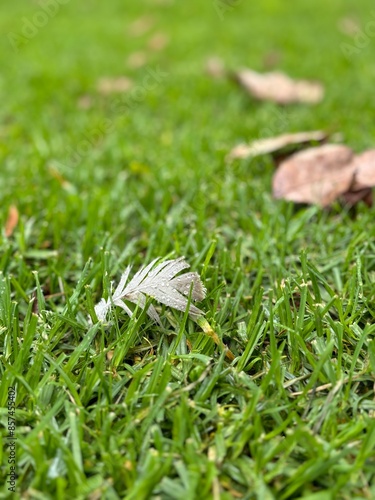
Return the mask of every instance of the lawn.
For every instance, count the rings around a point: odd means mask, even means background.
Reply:
[[[336,202],[329,210],[273,200],[270,185],[275,166],[270,156],[227,163],[224,158],[234,145],[287,132],[321,129],[341,134],[343,141],[356,151],[374,147],[375,9],[371,0],[281,2],[143,0],[137,2],[56,0],[43,9],[40,2],[4,0],[1,18],[0,129],[0,398],[1,446],[0,499],[169,499],[350,500],[375,498],[375,250],[374,209],[362,203],[350,210]],[[109,324],[92,321],[94,304],[108,295],[128,265],[133,265],[131,274],[157,257],[174,259],[183,255],[207,288],[207,297],[198,304],[210,326],[234,355],[234,361],[185,313],[154,303],[162,319],[159,326],[138,307],[130,319],[121,308],[112,308]],[[283,107],[254,101],[229,78],[211,78],[205,69],[208,58],[220,57],[230,71],[246,66],[262,72],[279,68],[295,78],[319,79],[327,92],[321,104]],[[98,89],[99,79],[125,77],[133,82],[133,89],[118,93]],[[19,211],[19,223],[5,235],[11,205]],[[353,22],[368,33],[360,37],[346,33]]]

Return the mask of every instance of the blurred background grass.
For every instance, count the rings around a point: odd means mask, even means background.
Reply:
[[[248,215],[267,210],[273,166],[267,158],[227,167],[224,156],[235,144],[271,134],[320,128],[342,133],[345,141],[356,150],[371,147],[374,132],[373,65],[375,42],[370,37],[366,46],[349,58],[344,55],[341,45],[354,41],[338,27],[346,18],[363,29],[373,19],[371,1],[319,2],[299,1],[291,5],[278,1],[226,3],[220,0],[204,3],[199,2],[147,1],[125,4],[119,1],[78,3],[73,0],[59,6],[56,14],[15,52],[9,33],[22,35],[26,20],[31,23],[42,9],[39,2],[5,2],[1,22],[1,59],[0,90],[2,99],[0,152],[3,207],[16,202],[22,214],[49,225],[43,231],[57,249],[80,227],[89,232],[83,250],[85,260],[95,247],[96,231],[90,231],[89,217],[105,230],[122,227],[126,230],[116,242],[121,245],[153,224],[174,207],[186,221],[198,218],[205,227],[232,225],[233,218],[242,220],[236,225],[245,230],[251,229],[246,222]],[[294,106],[281,111],[275,105],[255,103],[228,80],[212,80],[205,72],[206,60],[213,55],[222,58],[228,70],[246,66],[259,70],[282,69],[294,77],[319,79],[327,86],[326,99],[316,107]],[[128,95],[102,95],[96,90],[99,78],[127,76],[139,87],[150,70],[163,72],[166,76],[130,110],[116,104],[119,97],[127,102]],[[147,62],[140,68],[132,68],[128,58],[141,51]],[[151,50],[154,36],[166,38],[164,50]],[[231,195],[234,181],[243,191],[243,201]],[[107,120],[111,131],[98,136],[98,129]],[[141,17],[146,28],[137,35],[136,23]]]

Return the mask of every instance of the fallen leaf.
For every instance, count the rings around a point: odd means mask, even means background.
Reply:
[[[114,93],[120,93],[129,91],[133,85],[133,81],[126,77],[120,77],[114,78],[108,77],[100,78],[97,84],[97,89],[99,93],[106,95]]]
[[[323,142],[329,135],[323,131],[312,131],[310,132],[305,132],[285,134],[269,138],[256,140],[249,144],[240,144],[233,148],[227,157],[228,162],[235,159],[243,159],[255,157],[260,155],[277,153],[286,148],[290,147],[296,149],[296,147],[305,145],[314,142]]]
[[[92,107],[92,100],[90,96],[88,95],[81,95],[83,96],[79,97],[77,104],[79,109],[84,109],[84,110],[88,109]]]
[[[271,101],[280,104],[303,103],[315,104],[321,101],[324,94],[324,88],[321,83],[304,80],[294,80],[282,72],[273,72],[261,74],[249,69],[243,69],[234,73],[234,78],[250,95],[259,100]]]
[[[129,31],[130,35],[135,36],[141,36],[148,32],[154,25],[154,21],[152,17],[146,15],[139,18],[132,23],[129,27]]]
[[[361,201],[363,201],[367,206],[371,207],[373,204],[373,197],[371,188],[367,188],[356,191],[349,191],[343,194],[341,198],[344,204],[350,207],[353,207]]]
[[[225,64],[224,63],[220,58],[216,57],[212,57],[207,60],[206,65],[206,71],[208,74],[214,78],[221,78],[225,76],[226,74]]]
[[[281,163],[273,178],[273,194],[275,198],[288,200],[300,203],[318,204],[324,207],[329,205],[341,195],[349,191],[352,184],[355,167],[353,163],[353,152],[349,147],[342,145],[329,144],[307,149],[294,154]]]
[[[343,202],[351,207],[362,201],[368,206],[372,206],[373,202],[373,196],[372,189],[375,185],[375,150],[368,150],[354,157],[351,164],[354,168],[354,172],[353,181],[349,191],[342,196]]]
[[[139,68],[143,66],[147,63],[147,56],[144,52],[138,51],[140,52],[135,52],[129,55],[127,62],[128,66],[132,68]]]
[[[354,180],[352,188],[353,191],[361,190],[367,188],[371,188],[375,186],[375,150],[372,149],[355,156],[352,163],[353,163],[355,169]]]
[[[361,30],[361,26],[358,20],[351,17],[345,17],[341,19],[340,19],[338,23],[338,27],[341,32],[345,34],[350,36],[354,36]]]
[[[168,37],[165,34],[161,33],[157,33],[149,40],[148,45],[149,48],[154,51],[160,51],[162,50],[168,45],[169,41]]]
[[[17,208],[14,204],[9,207],[8,216],[5,225],[5,236],[8,238],[12,235],[18,223],[19,219],[19,213]]]

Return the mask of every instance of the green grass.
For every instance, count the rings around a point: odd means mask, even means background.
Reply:
[[[375,248],[373,223],[375,210],[359,204],[354,215],[336,204],[329,212],[315,207],[301,208],[271,199],[270,186],[274,167],[269,157],[226,165],[225,156],[234,145],[266,135],[321,128],[340,133],[356,152],[373,146],[375,101],[373,95],[375,38],[349,59],[342,53],[341,44],[351,40],[337,29],[340,18],[353,16],[365,27],[372,18],[372,1],[237,2],[220,19],[212,2],[129,2],[69,1],[16,53],[7,38],[9,32],[21,33],[24,17],[31,19],[40,8],[37,3],[6,0],[1,18],[0,131],[0,225],[3,229],[11,203],[19,208],[20,222],[11,238],[0,235],[0,417],[2,438],[7,435],[7,388],[16,385],[17,495],[2,487],[0,498],[59,499],[286,499],[327,500],[375,499],[375,325]],[[157,326],[140,311],[131,319],[115,308],[110,328],[88,323],[88,314],[129,263],[137,269],[157,256],[182,256],[200,273],[209,293],[202,304],[207,320],[236,356],[234,363],[183,313],[161,308],[163,327]],[[326,99],[316,107],[294,106],[281,111],[274,104],[253,102],[230,81],[210,79],[203,70],[208,56],[221,56],[230,69],[246,66],[265,71],[268,54],[277,54],[279,68],[296,77],[320,79],[326,86]],[[99,95],[95,86],[99,77],[128,75],[140,89],[150,68],[167,74],[136,103],[125,96]],[[155,20],[150,32],[138,37],[128,35],[132,22],[146,14]],[[169,45],[160,53],[147,48],[148,40],[159,31],[169,36]],[[138,70],[128,67],[127,58],[136,51],[145,51],[149,62]],[[3,438],[0,484],[9,472],[7,446]],[[82,95],[90,98],[89,110],[77,106]],[[96,130],[107,123],[104,135]]]

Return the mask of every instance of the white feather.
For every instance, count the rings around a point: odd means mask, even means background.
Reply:
[[[131,310],[124,302],[125,300],[133,303],[145,310],[147,296],[151,297],[163,304],[184,312],[189,305],[189,313],[193,318],[205,314],[201,310],[192,304],[189,304],[187,298],[191,292],[191,298],[195,301],[200,301],[204,299],[206,295],[206,290],[202,283],[198,273],[191,272],[178,275],[181,271],[190,267],[183,257],[177,259],[164,261],[156,265],[160,258],[155,259],[149,264],[141,268],[126,285],[130,271],[129,266],[122,275],[119,284],[112,296],[106,302],[103,298],[95,307],[95,311],[99,321],[105,321],[109,310],[112,305],[120,306],[130,317],[133,314]],[[160,323],[160,318],[154,307],[150,305],[147,310],[148,315],[155,321]]]

